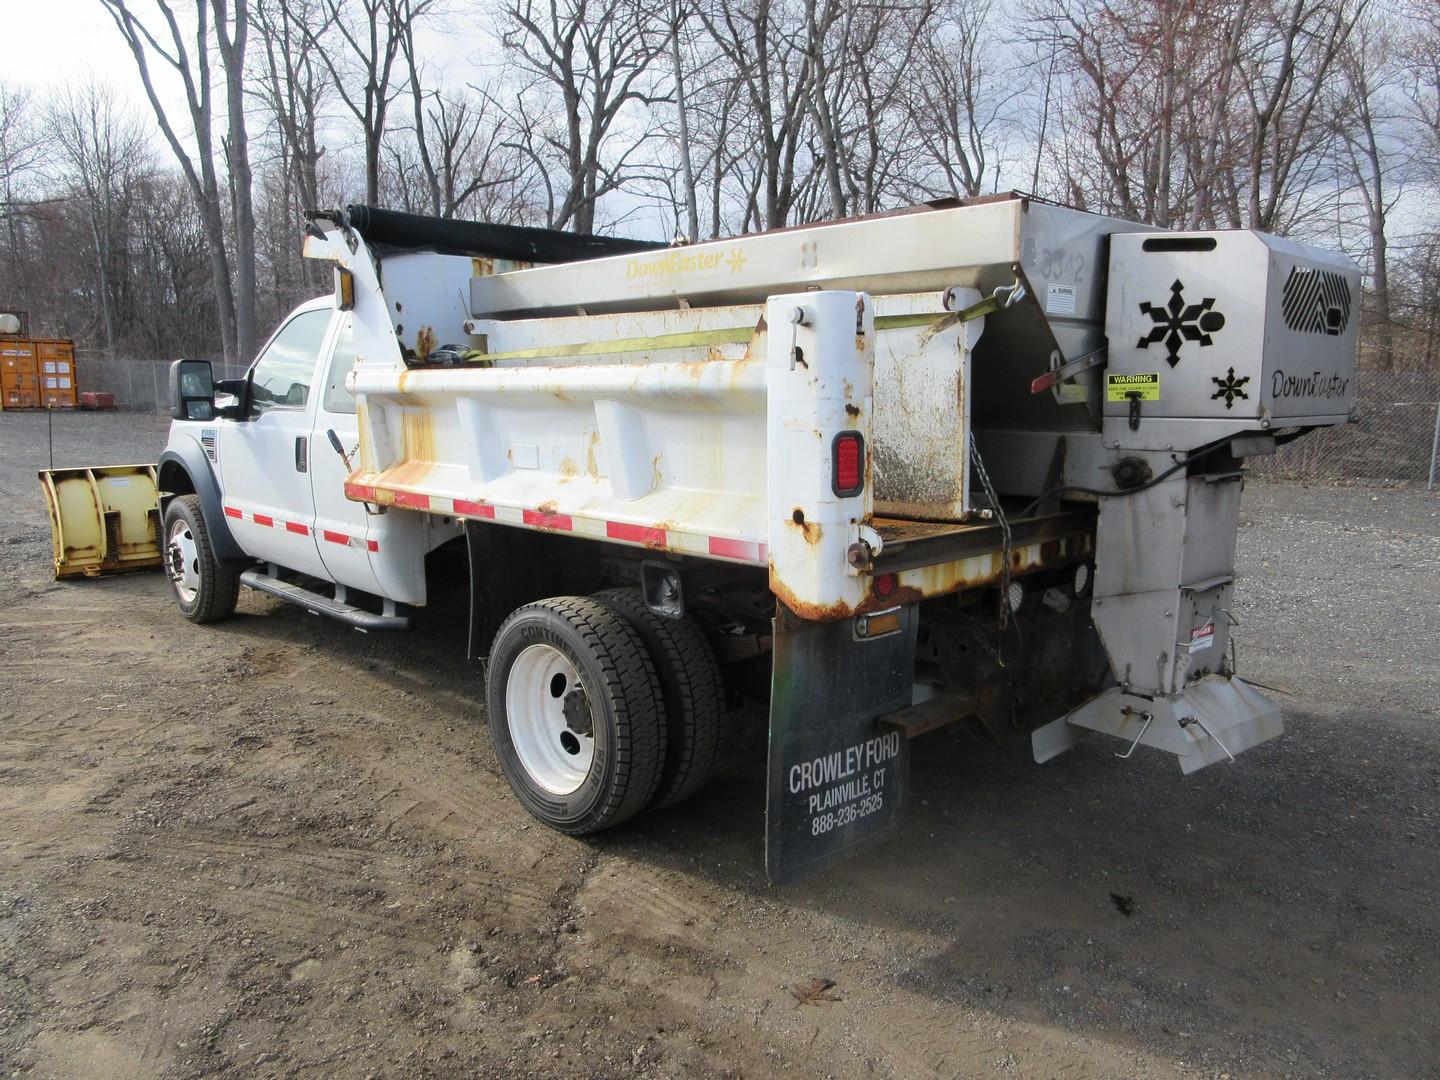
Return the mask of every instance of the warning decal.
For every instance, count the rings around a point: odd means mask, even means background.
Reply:
[[[1193,653],[1212,647],[1214,643],[1215,628],[1213,621],[1208,621],[1202,626],[1192,629],[1188,652]]]
[[[1145,401],[1160,401],[1160,373],[1141,373],[1129,375],[1106,375],[1106,399],[1111,402],[1123,402],[1134,399]]]
[[[1050,284],[1047,289],[1045,310],[1049,314],[1058,314],[1071,315],[1075,314],[1076,298],[1076,288],[1072,285],[1064,285]]]

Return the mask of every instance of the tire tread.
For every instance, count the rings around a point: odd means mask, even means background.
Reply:
[[[190,621],[201,624],[223,620],[233,615],[238,602],[239,586],[239,574],[230,566],[215,556],[203,510],[203,505],[198,494],[176,495],[171,504],[180,503],[190,521],[191,530],[196,542],[200,568],[201,586],[197,594],[195,608],[189,611],[182,610]],[[168,509],[162,524],[162,538],[168,538],[170,515]]]
[[[579,637],[599,667],[616,720],[614,756],[616,774],[603,802],[574,823],[545,822],[559,831],[577,835],[599,831],[618,824],[640,812],[648,804],[660,782],[666,751],[666,731],[662,721],[661,688],[655,667],[637,631],[613,609],[588,597],[560,596],[528,604],[511,613],[495,636],[498,643],[515,621],[537,611],[549,612],[564,621]],[[506,718],[492,714],[491,722],[504,724]],[[490,708],[494,710],[497,695],[492,694]]]
[[[719,665],[701,627],[690,617],[672,619],[663,617],[648,609],[638,588],[611,588],[596,594],[594,598],[618,611],[636,627],[652,654],[662,688],[669,745],[663,775],[650,807],[657,810],[686,800],[704,787],[712,775],[718,758],[724,697]]]

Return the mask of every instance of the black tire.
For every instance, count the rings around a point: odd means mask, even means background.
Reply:
[[[639,633],[650,652],[660,680],[668,738],[665,765],[651,808],[658,809],[678,803],[697,793],[710,780],[717,762],[725,697],[718,662],[702,629],[693,618],[673,619],[657,615],[646,606],[639,589],[618,588],[599,592],[595,598],[623,615]]]
[[[233,615],[238,599],[239,573],[231,566],[216,558],[208,533],[199,496],[190,494],[173,497],[166,508],[162,525],[163,563],[177,605],[186,618],[197,624],[219,621]],[[189,572],[196,583],[194,588],[187,588],[183,583],[187,550],[184,540],[188,540]]]
[[[503,622],[492,645],[487,672],[487,714],[495,751],[509,784],[523,806],[537,819],[560,832],[576,835],[596,832],[617,825],[646,807],[659,784],[665,757],[665,740],[660,687],[654,664],[638,632],[615,610],[589,598],[569,596],[548,599],[519,608]],[[512,732],[509,702],[512,669],[531,646],[547,646],[569,662],[580,686],[560,686],[555,700],[569,702],[572,689],[581,689],[591,731],[581,736],[591,740],[588,770],[573,790],[551,790],[525,762]],[[514,719],[523,739],[543,741],[539,721],[519,704],[519,686]]]

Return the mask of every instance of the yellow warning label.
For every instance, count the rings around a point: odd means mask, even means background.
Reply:
[[[1140,401],[1160,401],[1160,373],[1142,373],[1127,375],[1106,375],[1107,400],[1111,402],[1124,402],[1132,399],[1132,395]]]

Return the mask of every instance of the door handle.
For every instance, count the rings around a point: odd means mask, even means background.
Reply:
[[[304,436],[297,436],[295,442],[295,464],[297,472],[304,473],[308,471],[308,438]]]

